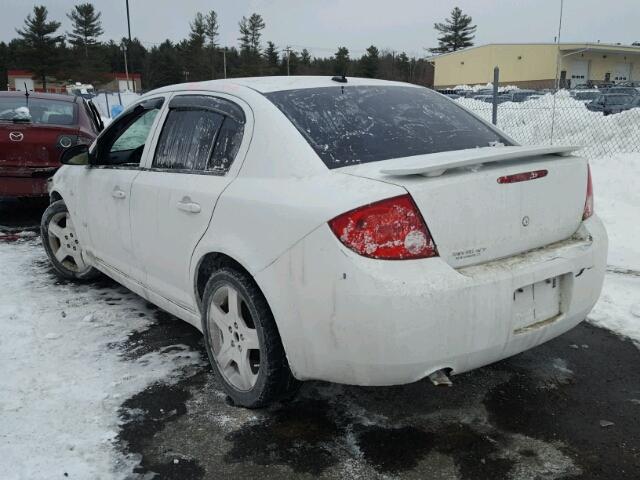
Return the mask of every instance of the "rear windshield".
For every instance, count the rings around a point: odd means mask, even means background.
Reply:
[[[75,104],[71,102],[37,98],[15,97],[0,97],[0,121],[7,121],[32,123],[54,125],[71,125],[75,124]]]
[[[350,165],[431,153],[488,146],[494,142],[510,144],[507,140],[452,101],[426,88],[395,86],[336,86],[310,89],[289,90],[267,93],[266,97],[270,100],[287,116],[329,168],[336,168]]]

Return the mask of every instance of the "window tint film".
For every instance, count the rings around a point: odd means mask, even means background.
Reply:
[[[217,133],[221,126],[224,118],[221,114],[211,110],[190,109],[186,110],[173,109],[169,112],[158,143],[152,167],[160,168],[190,170],[205,170],[212,153]]]
[[[265,94],[289,119],[306,139],[329,168],[336,168],[349,165],[438,152],[489,146],[493,142],[501,142],[508,146],[510,142],[460,107],[456,103],[425,88],[394,86],[337,86],[272,92]]]
[[[209,170],[225,172],[229,169],[238,151],[243,137],[244,125],[233,118],[227,117],[224,121],[222,126],[219,132],[215,147],[213,156],[208,167]]]

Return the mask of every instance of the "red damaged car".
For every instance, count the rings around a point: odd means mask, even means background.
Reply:
[[[91,144],[103,127],[102,121],[95,106],[81,97],[31,92],[0,92],[0,198],[12,197],[16,198],[48,196],[47,181],[60,166],[59,160],[62,152],[73,145],[82,144]]]

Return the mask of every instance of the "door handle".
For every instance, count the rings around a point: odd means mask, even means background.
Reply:
[[[118,188],[117,186],[112,192],[112,197],[116,199],[122,199],[126,198],[126,193]]]
[[[177,208],[183,211],[190,213],[198,213],[201,211],[201,207],[198,203],[192,202],[189,197],[186,197],[177,203]]]

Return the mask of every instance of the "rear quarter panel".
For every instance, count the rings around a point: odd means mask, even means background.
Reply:
[[[406,193],[401,187],[377,181],[340,174],[329,170],[286,117],[262,95],[251,90],[242,97],[253,109],[255,123],[250,146],[238,176],[222,194],[218,201],[208,230],[196,248],[191,263],[193,278],[200,259],[207,253],[218,252],[231,256],[254,275],[272,262],[319,225],[346,211],[380,199]]]

